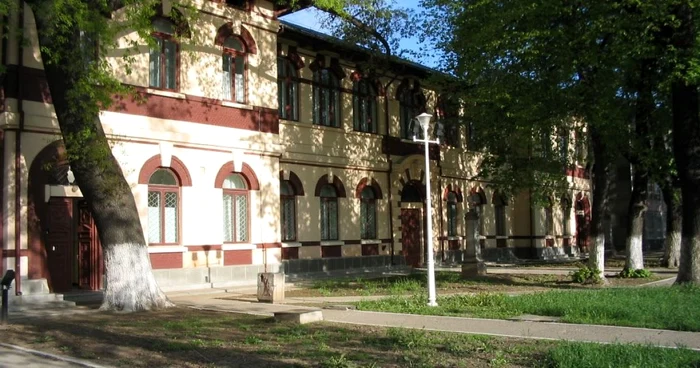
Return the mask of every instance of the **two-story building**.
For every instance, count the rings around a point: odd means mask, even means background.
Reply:
[[[295,274],[356,270],[407,264],[416,268],[424,264],[426,247],[433,246],[438,263],[457,263],[477,245],[466,236],[476,225],[486,259],[544,258],[574,254],[587,246],[588,184],[579,167],[569,172],[570,194],[543,208],[535,206],[526,192],[509,199],[493,190],[488,182],[471,180],[479,164],[479,154],[472,151],[472,135],[467,126],[443,124],[436,134],[444,143],[430,147],[430,177],[426,179],[423,146],[413,142],[414,117],[424,111],[433,114],[436,122],[457,114],[439,90],[431,89],[427,78],[435,71],[408,61],[393,60],[391,70],[372,70],[364,49],[279,20],[282,11],[268,1],[196,1],[199,12],[192,40],[176,33],[184,28],[171,15],[179,9],[176,2],[164,0],[153,22],[155,48],[133,32],[124,34],[108,57],[118,78],[145,99],[127,95],[101,114],[102,123],[136,200],[156,279],[165,290],[185,289],[251,283],[262,270]],[[103,268],[98,236],[89,211],[63,153],[60,133],[44,77],[31,10],[23,4],[24,12],[11,20],[21,23],[28,41],[3,36],[2,62],[7,70],[0,84],[0,117],[2,177],[0,270],[15,269],[22,277],[17,290],[28,290],[38,283],[47,283],[52,291],[103,288]],[[434,237],[427,240],[424,232],[426,195],[432,196]],[[470,225],[464,218],[470,209],[479,213],[479,221]],[[126,73],[124,53],[130,54],[132,73]],[[431,193],[425,193],[425,181],[431,181]]]

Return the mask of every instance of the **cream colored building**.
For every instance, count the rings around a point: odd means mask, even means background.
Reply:
[[[434,239],[424,239],[424,147],[412,142],[411,118],[425,110],[440,119],[451,113],[441,106],[439,93],[419,84],[433,71],[411,63],[395,63],[401,75],[363,71],[363,51],[277,19],[279,12],[270,1],[217,2],[201,0],[196,3],[202,11],[195,24],[188,25],[195,37],[170,38],[177,28],[169,17],[178,6],[163,0],[162,16],[153,22],[160,49],[152,49],[134,33],[123,35],[109,59],[120,79],[148,99],[142,105],[126,97],[100,116],[114,152],[133,191],[156,276],[162,288],[169,290],[251,283],[261,270],[299,274],[424,264],[426,244],[433,245],[438,263],[459,263],[475,246],[467,235],[470,226],[477,226],[486,259],[545,258],[575,254],[587,242],[588,184],[578,170],[572,170],[570,195],[547,208],[534,208],[527,193],[509,199],[499,195],[485,182],[470,181],[478,164],[478,156],[471,151],[466,127],[449,128],[448,143],[430,148]],[[22,275],[17,289],[26,290],[45,278],[53,291],[103,288],[100,245],[89,211],[62,155],[58,123],[46,90],[32,14],[24,5],[23,25],[29,44],[3,37],[2,59],[7,71],[2,81],[0,100],[3,176],[0,270],[15,269]],[[121,73],[124,51],[134,41],[141,46],[132,51],[134,73]],[[470,209],[480,213],[480,222],[468,223],[464,217]]]

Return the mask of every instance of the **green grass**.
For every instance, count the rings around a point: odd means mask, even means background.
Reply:
[[[427,296],[400,297],[396,296],[383,300],[357,302],[357,309],[430,315],[466,316],[486,318],[506,318],[524,314],[530,314],[560,317],[563,322],[613,325],[689,331],[700,331],[700,288],[691,286],[674,286],[670,287],[601,289],[572,291],[554,291],[514,296],[499,294],[456,295],[437,298],[439,307],[427,307]]]
[[[583,368],[634,367],[700,367],[700,353],[692,350],[660,348],[637,345],[599,345],[587,343],[569,343],[559,343],[547,352],[544,359],[547,367],[558,368]]]

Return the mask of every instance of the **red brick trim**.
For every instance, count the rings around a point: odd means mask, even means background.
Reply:
[[[342,257],[342,246],[338,245],[336,246],[322,246],[321,249],[321,254],[322,258],[333,258]]]
[[[15,257],[16,251],[15,249],[3,249],[1,253],[3,259],[4,258],[11,257]],[[30,249],[20,249],[20,257],[29,257],[30,253]]]
[[[248,186],[250,190],[259,190],[259,182],[254,172],[250,166],[245,163],[242,163],[242,169],[240,173],[247,180]],[[234,173],[234,166],[232,160],[223,165],[217,174],[215,181],[215,188],[222,188],[224,180],[232,173]]]
[[[296,51],[296,47],[292,46],[288,46],[288,49],[286,57],[290,60],[297,70],[302,69],[305,65],[304,61],[302,59],[298,54]]]
[[[140,172],[138,183],[141,184],[148,184],[151,175],[159,168],[161,168],[161,155],[159,154],[152,157],[144,163]],[[189,172],[183,162],[175,156],[172,156],[171,161],[170,170],[171,168],[180,181],[180,186],[192,186],[192,181]]]
[[[297,247],[290,247],[288,248],[282,248],[282,260],[294,260],[299,258],[299,248]]]
[[[252,250],[229,250],[224,252],[224,266],[237,265],[248,265],[252,264]]]
[[[508,201],[506,196],[502,194],[495,190],[492,196],[492,203],[496,206],[500,206],[498,205],[504,206],[508,206]]]
[[[281,248],[283,244],[279,243],[260,243],[256,245],[257,249],[264,249]]]
[[[176,269],[183,268],[183,253],[179,252],[174,253],[153,253],[149,254],[151,262],[152,269]]]
[[[338,193],[338,197],[342,197],[343,198],[347,196],[345,188],[341,180],[334,174],[332,184],[336,189]],[[320,192],[323,185],[328,184],[328,175],[326,174],[321,177],[318,181],[315,188],[314,195],[319,198]]]
[[[362,247],[362,256],[374,256],[379,255],[379,245],[377,244],[363,244]]]
[[[257,54],[257,46],[251,34],[245,27],[241,26],[240,28],[240,32],[234,32],[232,22],[228,22],[219,27],[215,39],[215,45],[222,46],[224,41],[229,37],[232,36],[240,37],[244,44],[246,49],[246,53],[253,54]]]
[[[573,167],[571,167],[566,170],[566,175],[569,176],[582,179],[590,179],[588,173],[585,168],[577,166]]]
[[[288,180],[294,189],[295,195],[300,196],[304,196],[305,192],[304,191],[303,185],[300,179],[297,174],[296,174],[292,171],[290,171],[289,180]],[[280,181],[284,180],[283,177],[283,170],[280,170]]]
[[[222,245],[218,244],[220,245],[190,245],[186,246],[189,252],[204,251],[215,251],[220,250],[222,249]]]
[[[355,197],[359,199],[361,198],[361,194],[365,187],[369,186],[373,189],[376,199],[382,199],[383,195],[379,183],[373,178],[370,185],[368,185],[368,178],[363,178],[357,185],[355,193]]]
[[[478,198],[479,202],[477,205],[486,205],[487,203],[487,199],[483,190],[481,187],[475,186],[470,191],[470,198],[471,196],[473,200]]]

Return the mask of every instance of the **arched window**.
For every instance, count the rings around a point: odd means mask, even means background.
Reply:
[[[149,244],[177,244],[179,240],[179,207],[180,183],[177,177],[170,169],[164,168],[158,168],[150,177],[148,184],[148,194],[147,198],[148,206],[148,238]]]
[[[554,240],[552,236],[554,235],[554,226],[553,207],[551,200],[544,209],[544,222],[545,234],[547,237],[546,242],[546,246],[554,246]]]
[[[245,179],[241,174],[233,173],[224,179],[222,187],[223,189],[223,218],[224,242],[235,243],[243,243],[249,241],[249,199],[248,186]]]
[[[476,213],[478,218],[477,229],[480,236],[485,236],[484,205],[487,205],[485,194],[484,196],[483,190],[479,188],[480,189],[473,189],[469,197],[469,203]]]
[[[338,240],[339,237],[338,232],[338,194],[335,187],[329,184],[326,184],[321,187],[319,198],[320,196],[321,208],[321,240]]]
[[[441,96],[438,100],[436,111],[437,124],[434,135],[438,137],[442,143],[450,146],[457,147],[461,147],[461,136],[457,102],[453,99],[449,97]]]
[[[154,31],[152,35],[155,41],[155,45],[150,49],[149,72],[149,87],[168,90],[178,90],[179,50],[178,44],[175,39],[175,26],[170,20],[163,18],[154,18],[153,23]]]
[[[296,198],[294,188],[289,180],[282,180],[280,183],[280,187],[281,219],[282,241],[292,241],[296,240]]]
[[[320,69],[314,72],[313,79],[314,83],[313,88],[313,124],[332,127],[340,127],[340,109],[339,86],[339,81],[336,75],[328,69]]]
[[[360,215],[361,227],[361,239],[377,239],[376,208],[376,195],[372,187],[366,186],[361,192],[361,211]]]
[[[223,42],[222,71],[223,99],[242,103],[246,103],[245,82],[246,60],[246,50],[243,41],[239,38],[235,36],[228,36]]]
[[[453,237],[458,235],[458,219],[457,206],[458,198],[456,192],[449,192],[447,196],[447,236]]]
[[[372,133],[377,133],[377,93],[375,88],[368,79],[361,79],[353,83],[353,111],[354,129],[357,131]]]
[[[417,137],[422,138],[422,131],[414,120],[416,116],[425,111],[425,97],[417,84],[415,85],[413,89],[409,88],[409,84],[408,81],[404,81],[399,87],[397,97],[400,107],[400,129],[401,138],[406,139],[411,139],[414,135]]]
[[[291,61],[284,57],[278,57],[277,61],[278,71],[278,107],[279,117],[283,119],[298,121],[298,92],[299,88],[298,75],[297,70]]]
[[[564,197],[561,201],[562,215],[562,230],[563,236],[571,236],[570,225],[572,205],[570,200]]]
[[[493,202],[494,206],[495,224],[497,240],[497,247],[506,247],[507,245],[506,239],[502,238],[507,236],[506,221],[506,212],[507,200],[502,194],[495,193]]]

